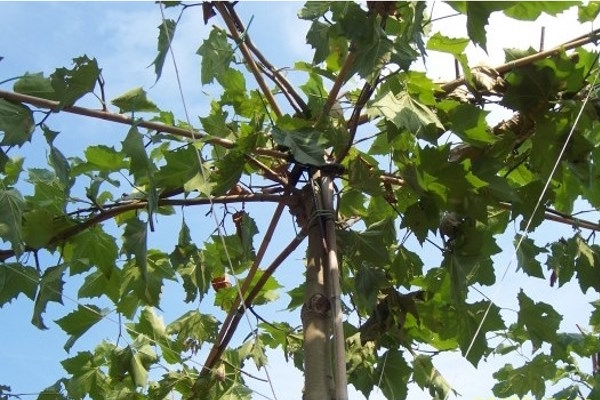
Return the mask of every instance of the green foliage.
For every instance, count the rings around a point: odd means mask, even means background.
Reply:
[[[174,37],[177,24],[178,23],[170,19],[166,19],[158,26],[159,32],[158,42],[157,47],[158,53],[151,65],[155,66],[156,82],[160,79],[165,60],[171,43]]]
[[[261,247],[270,207],[249,202],[282,201],[298,222],[297,241],[311,228],[309,249],[322,251],[325,222],[335,217],[348,382],[367,398],[375,389],[389,399],[412,398],[409,381],[439,400],[457,393],[436,367],[438,353],[453,352],[478,368],[487,357],[521,355],[526,347],[534,350],[521,366],[505,365],[494,374],[496,397],[596,398],[600,380],[578,363],[599,353],[600,303],[593,301],[588,329],[567,333],[557,308],[523,288],[514,299],[489,302],[489,287],[505,280],[497,256],[508,235],[514,235],[516,269],[525,276],[548,280],[559,298],[568,285],[586,294],[600,291],[600,247],[594,241],[594,217],[582,222],[570,215],[587,207],[600,208],[600,140],[596,50],[576,49],[539,58],[533,49],[505,49],[511,69],[470,68],[466,53],[472,44],[487,50],[491,16],[495,11],[517,20],[537,20],[542,13],[555,16],[574,5],[569,2],[452,2],[450,6],[466,16],[467,39],[438,33],[427,2],[306,2],[297,15],[307,22],[306,42],[314,51],[309,60],[292,60],[290,82],[305,82],[297,89],[247,40],[254,32],[227,11],[242,38],[237,44],[219,21],[195,44],[200,61],[200,83],[213,93],[203,115],[181,122],[173,111],[160,109],[139,86],[110,101],[135,121],[107,144],[89,143],[73,147],[67,132],[53,131],[54,122],[101,83],[95,96],[104,99],[104,84],[96,58],[76,57],[71,68],[57,68],[50,75],[26,73],[15,80],[13,92],[58,103],[46,116],[34,108],[43,105],[0,98],[0,308],[31,299],[34,327],[51,328],[44,319],[50,307],[55,324],[68,336],[64,347],[67,352],[101,321],[119,320],[119,336],[62,360],[65,376],[39,394],[39,398],[144,399],[184,398],[253,399],[244,374],[248,362],[261,371],[268,363],[268,348],[282,352],[301,372],[307,368],[300,317],[309,319],[304,294],[315,292],[309,281],[289,288],[305,270],[284,265],[273,274],[266,264],[283,250],[279,229]],[[414,64],[426,51],[448,53],[463,67],[467,91],[449,90]],[[157,54],[151,65],[159,80],[179,21],[194,4],[168,2],[182,14],[158,24]],[[319,174],[335,178],[335,213],[315,211],[320,195],[307,178],[319,179]],[[248,308],[260,321],[246,337],[235,331],[243,308],[232,308],[242,289],[256,295]],[[549,232],[561,221],[575,228],[571,235],[542,242],[532,231]],[[596,1],[577,6],[580,22],[594,21],[600,10]],[[291,315],[261,313],[265,305],[276,307],[283,301]],[[490,102],[504,107],[510,113],[499,123]],[[204,370],[200,355],[223,353]],[[216,4],[202,4],[205,20],[217,11]],[[64,298],[78,301],[70,312],[61,307]],[[9,387],[0,385],[0,398],[11,396]],[[101,105],[106,118],[124,122]],[[262,74],[267,90],[252,79]],[[244,46],[256,57],[253,63],[248,61]],[[235,325],[224,324],[230,311]],[[162,375],[150,372],[160,365]]]
[[[158,107],[148,99],[145,91],[140,87],[131,90],[119,96],[111,101],[112,104],[118,107],[120,113],[125,113],[129,112],[133,113],[138,112],[159,112]]]

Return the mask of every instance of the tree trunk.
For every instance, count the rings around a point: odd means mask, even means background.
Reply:
[[[311,218],[314,213],[314,198],[310,182],[307,188],[310,194],[305,201],[307,219],[309,224],[306,277],[305,300],[302,310],[302,318],[304,337],[304,362],[305,384],[303,400],[323,400],[332,399],[333,393],[333,381],[331,373],[330,343],[329,339],[331,330],[330,323],[330,305],[325,277],[325,257],[322,227],[318,218]]]

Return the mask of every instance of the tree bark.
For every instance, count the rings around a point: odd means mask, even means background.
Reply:
[[[304,337],[304,351],[305,359],[304,363],[305,383],[303,400],[323,400],[332,399],[333,391],[333,380],[331,374],[330,341],[329,339],[331,330],[330,321],[330,306],[325,271],[325,257],[322,227],[318,218],[310,218],[314,213],[314,199],[312,187],[308,186],[310,193],[305,203],[307,219],[309,226],[306,275],[305,301],[301,312]]]

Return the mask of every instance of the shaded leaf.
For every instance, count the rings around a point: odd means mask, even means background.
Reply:
[[[69,239],[69,243],[68,248],[65,252],[65,256],[70,263],[71,274],[78,274],[87,271],[93,266],[99,268],[108,278],[115,267],[115,262],[118,257],[118,249],[115,238],[104,232],[100,226],[96,225]]]
[[[552,343],[556,336],[562,317],[559,313],[557,313],[551,305],[543,302],[536,303],[531,299],[521,290],[518,295],[519,305],[520,306],[517,324],[526,328],[534,348],[539,348],[543,342],[547,342]]]
[[[39,278],[39,274],[35,268],[15,263],[2,263],[0,266],[0,307],[1,307],[17,298],[19,294],[23,293],[32,300],[35,299]]]
[[[159,31],[158,41],[157,46],[158,53],[151,65],[154,65],[156,78],[155,83],[159,80],[161,76],[163,67],[171,42],[174,37],[177,23],[170,19],[164,19],[158,27]]]
[[[52,88],[56,94],[56,97],[59,101],[59,107],[70,106],[86,94],[92,92],[100,75],[100,71],[96,59],[91,59],[85,56],[72,59],[75,65],[73,69],[59,68],[55,70],[55,72],[50,75]]]
[[[45,270],[40,280],[38,293],[35,299],[33,315],[31,323],[40,329],[48,329],[43,320],[42,315],[45,311],[46,307],[49,302],[56,302],[62,304],[62,293],[64,282],[62,278],[66,269],[66,264],[62,264],[54,267],[50,267]]]
[[[31,110],[27,107],[19,103],[14,103],[0,98],[0,132],[3,132],[2,140],[0,145],[9,146],[15,145],[20,146],[29,141],[34,130],[34,122]]]
[[[24,249],[23,241],[22,224],[23,211],[25,206],[25,202],[17,189],[0,189],[0,236],[4,241],[9,241],[13,250],[17,256],[21,254]]]
[[[227,39],[225,32],[221,29],[214,27],[211,31],[208,39],[205,39],[196,53],[202,58],[201,67],[201,84],[207,84],[212,83],[214,79],[228,69],[229,65],[233,58],[233,50]]]
[[[147,224],[136,218],[127,220],[123,236],[123,247],[122,251],[127,255],[129,259],[134,255],[136,264],[140,270],[142,279],[147,280],[148,276],[147,257]]]
[[[412,372],[399,350],[391,349],[379,357],[377,364],[381,366],[378,368],[377,375],[380,376],[380,388],[387,399],[399,400],[407,398],[407,384]]]
[[[274,128],[272,132],[275,142],[290,149],[290,151],[296,161],[302,164],[316,166],[321,166],[325,164],[324,158],[324,138],[322,133],[318,132],[310,132],[306,133],[302,132],[287,132]]]

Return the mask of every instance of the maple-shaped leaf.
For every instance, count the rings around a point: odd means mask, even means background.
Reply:
[[[377,373],[380,378],[378,386],[380,387],[387,399],[405,399],[408,391],[408,381],[412,372],[405,360],[401,352],[395,349],[390,349],[379,357],[377,364],[379,366]]]
[[[50,267],[45,270],[40,280],[38,293],[35,299],[33,315],[31,323],[40,329],[48,329],[43,320],[42,315],[45,311],[46,307],[49,302],[56,302],[62,304],[62,292],[64,283],[63,278],[67,265],[63,264],[58,266]]]
[[[534,348],[537,349],[545,342],[552,343],[558,331],[562,317],[551,305],[543,302],[535,302],[525,294],[522,288],[518,295],[519,311],[517,325],[525,327]]]
[[[95,86],[101,71],[95,58],[91,59],[85,56],[72,59],[75,65],[73,69],[59,68],[55,70],[55,72],[50,75],[51,85],[59,102],[59,107],[70,106],[86,94],[92,92]]]
[[[0,266],[0,307],[18,297],[19,294],[23,293],[32,300],[35,299],[39,278],[39,274],[35,268],[15,263],[2,263]]]
[[[214,27],[209,35],[208,39],[204,40],[202,44],[196,53],[202,58],[201,69],[201,84],[207,84],[212,83],[215,78],[228,69],[230,63],[233,59],[233,50],[231,46],[228,42],[226,33],[221,29]]]
[[[94,325],[98,322],[101,321],[108,312],[107,310],[102,310],[94,305],[79,304],[77,310],[76,310],[61,318],[55,321],[59,325],[62,330],[70,336],[64,346],[65,350],[69,352],[75,342],[80,337]]]
[[[534,395],[536,399],[542,399],[546,393],[546,381],[555,378],[557,368],[555,360],[551,357],[545,354],[538,354],[532,360],[521,367],[515,369],[511,364],[507,364],[493,375],[499,382],[492,389],[495,395],[504,398],[515,394],[521,398],[530,392]]]
[[[118,248],[114,237],[107,234],[100,226],[97,225],[86,230],[70,239],[65,250],[65,257],[70,263],[70,268],[71,274],[76,274],[84,272],[95,266],[101,270],[106,276],[110,276],[115,267],[115,262],[118,257]]]

